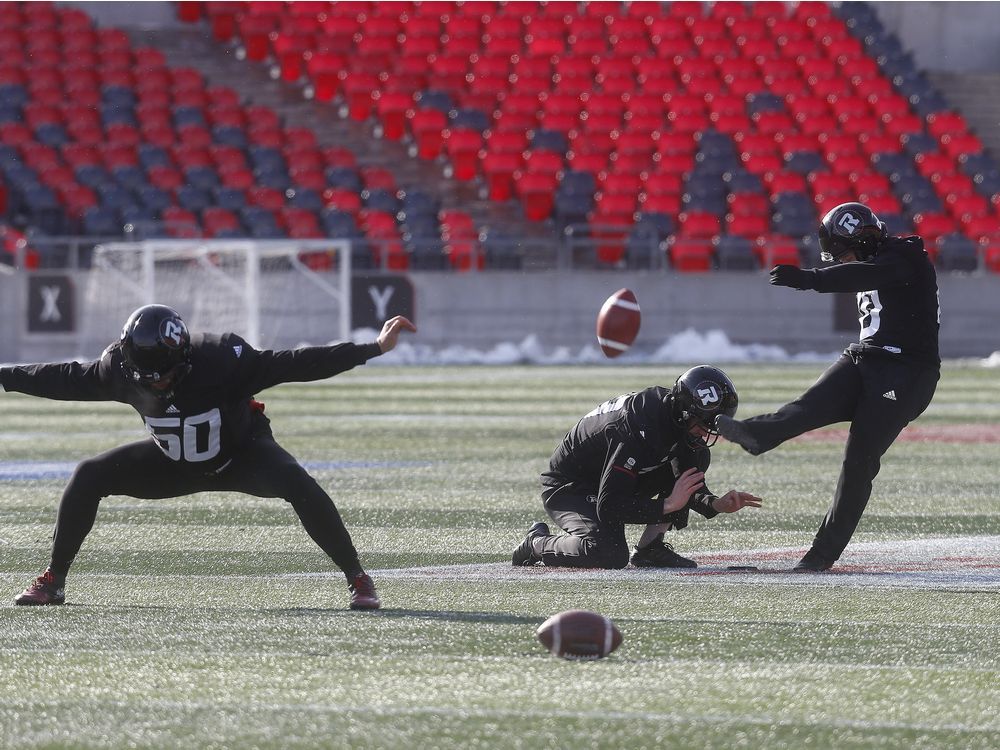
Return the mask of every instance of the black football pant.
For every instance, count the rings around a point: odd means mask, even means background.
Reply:
[[[147,499],[171,498],[207,491],[233,491],[260,497],[280,497],[292,506],[309,535],[340,568],[350,580],[362,570],[353,542],[331,498],[297,461],[267,433],[253,438],[220,474],[198,475],[186,470],[165,456],[152,439],[145,440],[119,447],[80,463],[64,491],[58,510],[52,551],[51,568],[58,575],[65,575],[94,524],[100,502],[105,496],[118,495]]]
[[[626,524],[632,521],[610,521],[598,519],[596,489],[570,482],[557,487],[546,487],[542,493],[543,506],[550,518],[568,534],[538,539],[535,543],[535,553],[541,556],[544,565],[550,566],[622,569],[629,563],[630,551],[626,536]],[[638,492],[640,496],[665,498],[672,490],[677,476],[691,465],[697,465],[700,470],[706,470],[710,459],[708,451],[704,451],[697,457],[685,450],[683,461],[669,463],[643,477]],[[665,516],[661,521],[678,530],[687,526],[689,509],[683,508]],[[637,520],[633,523],[647,523]]]
[[[832,562],[838,559],[851,539],[870,498],[873,480],[880,470],[880,460],[906,425],[924,411],[932,399],[939,377],[937,368],[898,361],[887,355],[866,353],[853,356],[843,355],[802,395],[776,412],[747,419],[743,423],[765,452],[805,432],[824,426],[845,421],[851,424],[840,475],[832,503],[814,539],[813,548],[819,556]]]

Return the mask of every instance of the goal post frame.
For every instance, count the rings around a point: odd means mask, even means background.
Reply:
[[[341,341],[349,341],[351,334],[351,242],[340,239],[318,240],[298,239],[264,240],[231,239],[153,239],[140,241],[103,243],[95,247],[92,271],[103,270],[117,274],[123,283],[133,288],[140,305],[157,303],[157,263],[174,260],[195,262],[202,273],[215,274],[220,283],[230,287],[238,283],[226,276],[213,263],[212,258],[221,254],[242,254],[246,261],[240,286],[246,301],[246,330],[242,332],[253,345],[259,344],[261,337],[261,292],[262,260],[282,258],[305,279],[335,301],[338,308],[339,336]],[[304,253],[331,252],[336,252],[336,267],[328,274],[337,276],[334,280],[308,267],[299,256]],[[141,279],[131,279],[107,260],[107,253],[135,253],[140,256]]]

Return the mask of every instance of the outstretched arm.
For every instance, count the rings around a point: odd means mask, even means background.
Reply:
[[[242,354],[235,355],[239,361],[237,378],[249,396],[284,382],[306,382],[328,378],[351,369],[393,349],[402,331],[416,331],[415,326],[405,317],[397,316],[386,321],[376,341],[368,344],[341,343],[332,346],[304,347],[298,349],[275,351],[268,350],[260,351],[254,350],[237,336],[230,336],[226,343],[238,345]]]
[[[107,377],[107,363],[98,360],[86,363],[71,362],[61,363],[23,365],[0,368],[0,384],[3,390],[20,392],[29,395],[56,400],[96,401],[101,400],[115,400],[115,395]]]
[[[402,316],[395,316],[385,322],[377,340],[382,353],[386,353],[394,349],[398,341],[399,336],[402,331],[407,331],[415,333],[417,330],[414,324],[406,318]]]
[[[769,281],[771,285],[789,287],[800,290],[815,290],[821,292],[856,292],[888,286],[906,284],[912,277],[914,272],[910,265],[899,258],[879,259],[875,261],[859,261],[839,264],[828,268],[812,269],[802,269],[792,265],[779,265],[770,270]]]

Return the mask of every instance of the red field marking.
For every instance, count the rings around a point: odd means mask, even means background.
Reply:
[[[918,425],[907,427],[896,440],[904,442],[929,443],[984,444],[1000,443],[1000,425],[975,424],[977,425],[944,425],[924,426]],[[818,442],[845,442],[849,434],[847,429],[837,428],[809,432],[795,439]]]

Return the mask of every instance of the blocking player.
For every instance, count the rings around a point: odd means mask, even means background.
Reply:
[[[731,490],[720,497],[711,493],[703,481],[710,462],[710,448],[718,437],[714,425],[719,414],[734,415],[739,401],[732,381],[718,368],[701,365],[683,373],[671,388],[655,386],[608,400],[583,417],[564,438],[551,457],[549,469],[542,474],[542,502],[547,513],[566,534],[551,534],[547,523],[536,522],[511,557],[513,566],[536,565],[617,569],[631,563],[636,567],[693,568],[697,563],[676,553],[664,539],[665,531],[687,527],[690,509],[707,518],[761,505],[761,499],[748,493]],[[631,553],[625,536],[627,524],[647,525]]]
[[[863,203],[843,203],[824,216],[818,231],[823,260],[837,264],[824,269],[805,269],[781,264],[770,271],[770,284],[820,292],[856,292],[860,317],[860,343],[851,345],[805,394],[775,412],[740,421],[725,415],[718,420],[719,433],[754,455],[771,450],[786,440],[822,426],[847,421],[851,423],[840,476],[831,505],[809,549],[794,569],[800,572],[826,571],[839,559],[850,540],[865,509],[883,456],[905,426],[927,409],[940,375],[938,340],[940,314],[935,270],[919,237],[889,237],[883,223]]]
[[[67,573],[94,523],[101,499],[113,494],[149,499],[174,497],[205,491],[236,491],[256,496],[282,498],[292,506],[309,535],[347,576],[351,609],[379,609],[380,601],[371,578],[364,572],[352,540],[331,498],[295,459],[275,441],[263,406],[254,395],[281,382],[321,380],[350,369],[394,348],[402,331],[416,332],[413,324],[401,315],[386,321],[375,342],[361,345],[347,343],[285,351],[258,351],[234,333],[191,335],[177,311],[162,305],[147,305],[136,310],[127,320],[118,341],[109,346],[97,361],[0,367],[0,385],[6,390],[58,400],[115,401],[131,405],[140,415],[152,437],[113,449],[79,464],[63,494],[57,515],[49,567],[14,600],[17,605],[63,605]]]

